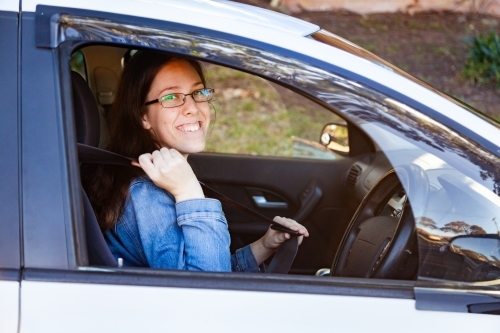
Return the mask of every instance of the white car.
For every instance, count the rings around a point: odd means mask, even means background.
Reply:
[[[0,154],[0,332],[316,332],[500,332],[500,186],[500,124],[432,88],[355,45],[315,25],[277,13],[229,1],[189,0],[86,0],[4,0],[0,2]],[[221,273],[161,270],[108,265],[97,261],[89,250],[90,229],[80,182],[82,130],[86,123],[77,110],[86,103],[95,103],[101,121],[89,130],[98,133],[96,147],[106,147],[106,112],[113,102],[123,63],[134,51],[145,47],[201,61],[217,94],[217,116],[206,152],[188,158],[200,180],[219,189],[223,194],[267,216],[288,216],[307,226],[310,236],[301,246],[288,274]],[[225,205],[233,250],[262,236],[269,224]],[[83,87],[75,84],[73,70],[85,78]]]

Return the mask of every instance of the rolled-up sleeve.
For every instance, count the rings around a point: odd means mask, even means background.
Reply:
[[[264,269],[264,267],[259,267],[251,250],[250,245],[244,247],[237,250],[231,257],[231,270],[235,272],[262,272]]]
[[[193,199],[180,202],[176,204],[177,220],[178,225],[181,227],[184,238],[185,244],[184,252],[185,256],[186,269],[191,270],[216,271],[231,271],[229,246],[230,244],[230,238],[226,220],[223,214],[221,205],[218,200],[210,199]]]

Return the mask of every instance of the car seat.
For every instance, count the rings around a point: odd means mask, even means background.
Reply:
[[[98,105],[86,81],[77,72],[71,72],[73,103],[74,112],[76,127],[77,142],[86,145],[96,147],[99,145],[100,133],[100,121]],[[83,201],[85,233],[89,265],[98,266],[116,267],[117,263],[105,241],[104,237],[101,231],[95,214],[87,195],[81,185],[82,197]]]

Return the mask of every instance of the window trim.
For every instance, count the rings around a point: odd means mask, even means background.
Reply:
[[[130,268],[102,269],[90,267],[75,271],[32,269],[25,269],[23,279],[29,281],[52,282],[83,283],[110,285],[126,285],[143,286],[229,290],[298,293],[329,295],[364,296],[373,297],[408,299],[415,299],[414,291],[415,281],[405,281],[353,278],[304,276],[292,275],[270,275],[258,273],[222,273],[160,270],[156,269]]]

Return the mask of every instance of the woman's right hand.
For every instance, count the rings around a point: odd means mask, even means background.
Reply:
[[[262,264],[263,262],[279,249],[282,244],[291,237],[288,233],[268,228],[268,229],[265,235],[256,241],[250,244],[251,250],[258,265]],[[294,220],[287,218],[277,216],[272,220],[286,227],[299,233],[298,244],[302,244],[303,237],[308,237],[309,234],[306,228]]]
[[[137,163],[133,162],[134,165],[141,167],[153,182],[159,187],[164,189],[173,195],[178,202],[190,199],[204,198],[205,197],[201,187],[191,167],[184,156],[174,149],[162,148],[158,152],[158,149],[151,154],[147,153],[140,156]]]

